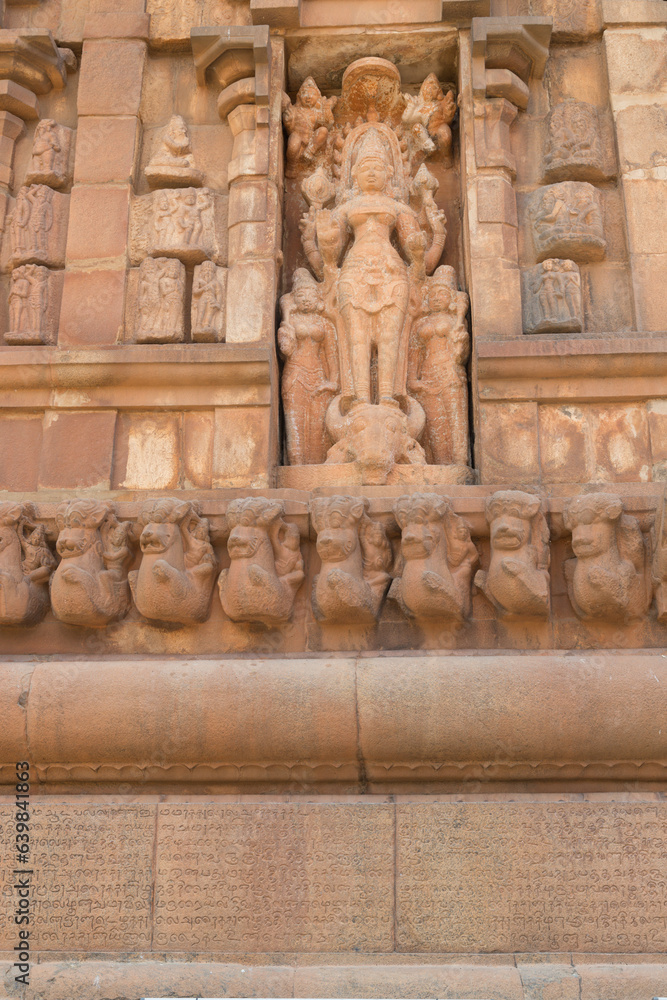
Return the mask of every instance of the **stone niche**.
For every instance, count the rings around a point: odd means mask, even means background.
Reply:
[[[334,82],[321,66],[308,73],[303,50],[294,51],[287,66],[292,93],[283,95],[283,123],[287,134],[285,197],[284,290],[277,344],[283,361],[282,396],[286,429],[286,466],[278,471],[280,485],[306,488],[352,484],[439,484],[472,482],[467,424],[468,296],[460,288],[460,221],[456,73],[456,36],[443,30],[441,58],[433,58],[431,73],[410,64],[400,67],[376,55],[355,59]]]

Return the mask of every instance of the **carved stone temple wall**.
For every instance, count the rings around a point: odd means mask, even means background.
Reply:
[[[138,1000],[143,997],[430,997],[451,1000],[647,1000],[667,994],[667,10],[665,0],[3,0],[0,30],[0,998],[24,1000]],[[30,984],[16,981],[16,762],[30,768]]]

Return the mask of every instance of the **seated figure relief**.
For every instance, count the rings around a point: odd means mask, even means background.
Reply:
[[[171,187],[199,187],[203,181],[203,174],[197,169],[191,146],[189,131],[181,115],[173,115],[162,134],[159,145],[145,169],[145,174],[150,186],[158,188]]]
[[[624,513],[622,500],[616,495],[597,493],[578,497],[569,504],[564,513],[565,527],[571,531],[574,558],[565,562],[565,573],[569,597],[576,614],[584,620],[598,620],[623,623],[640,618],[646,614],[652,597],[648,548],[637,519]]]
[[[141,614],[150,619],[187,625],[205,621],[208,616],[217,567],[217,562],[210,542],[208,521],[201,517],[197,503],[169,498],[147,501],[140,514],[137,525],[141,532],[139,540],[142,553],[140,568],[129,573],[129,582],[135,604]]]
[[[283,398],[288,429],[288,458],[291,464],[321,464],[323,448],[332,442],[324,460],[329,465],[355,464],[364,483],[386,483],[396,465],[425,465],[427,460],[420,441],[430,417],[408,383],[414,328],[421,321],[428,276],[438,267],[446,239],[446,218],[434,199],[439,185],[424,163],[424,156],[448,148],[456,103],[449,90],[446,95],[433,75],[426,80],[418,97],[401,94],[399,70],[385,59],[360,59],[345,70],[341,99],[329,108],[330,117],[308,141],[318,146],[317,164],[300,166],[305,175],[300,188],[309,206],[301,220],[302,248],[313,275],[300,268],[295,272],[293,292],[283,298],[284,319],[278,341],[287,360],[283,380]],[[437,321],[421,325],[424,338],[439,336],[446,340],[438,353],[434,344],[428,355],[451,353],[447,395],[451,397],[448,434],[454,444],[428,449],[431,461],[457,469],[455,481],[468,481],[467,418],[461,422],[468,391],[461,383],[466,299],[457,291],[455,277],[447,273],[451,302],[436,308],[449,313],[436,334]],[[287,331],[295,317],[303,330],[301,350]],[[427,428],[427,436],[440,443],[444,432]],[[306,407],[296,400],[307,390],[313,397]],[[442,419],[434,403],[430,412],[435,424]],[[362,448],[359,433],[362,423],[368,443]],[[312,316],[306,333],[305,309]],[[327,437],[315,424],[326,425]]]
[[[230,567],[221,572],[218,583],[223,610],[234,622],[256,622],[269,626],[277,625],[288,621],[291,617],[295,596],[305,577],[298,526],[283,521],[284,508],[281,502],[257,497],[233,501],[227,509],[227,519],[231,529],[227,545],[231,561]]]
[[[400,575],[393,581],[389,596],[396,600],[408,617],[452,623],[460,625],[469,617],[471,610],[471,583],[473,571],[478,562],[478,554],[465,521],[454,513],[448,500],[436,494],[414,494],[399,498],[394,507],[394,513],[401,530],[401,554],[403,565]]]
[[[35,523],[33,510],[29,504],[2,502],[0,506],[0,626],[25,626],[37,624],[45,615],[49,607],[49,594],[48,583],[57,563],[47,543],[45,525]]]
[[[90,499],[83,499],[61,504],[56,513],[56,524],[59,530],[56,548],[61,559],[51,581],[51,603],[55,617],[68,624],[98,627],[105,626],[124,617],[130,607],[130,595],[127,577],[127,567],[132,555],[130,540],[131,522],[118,522],[111,504]]]
[[[368,517],[369,501],[365,498],[335,496],[311,501],[312,522],[317,534],[317,552],[321,560],[321,568],[313,583],[312,605],[316,620],[334,624],[374,624],[378,617],[391,579],[392,551],[383,526]]]
[[[478,571],[474,581],[502,618],[548,618],[550,611],[550,583],[549,570],[550,560],[549,531],[539,497],[519,491],[501,491],[488,498],[485,504],[485,516],[490,529],[491,559],[488,571]]]

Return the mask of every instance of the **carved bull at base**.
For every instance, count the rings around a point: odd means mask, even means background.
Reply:
[[[426,465],[425,452],[417,440],[424,431],[425,417],[422,407],[413,399],[408,399],[408,410],[405,414],[398,406],[355,403],[345,415],[341,410],[341,397],[337,396],[327,409],[326,428],[335,443],[329,450],[325,464],[343,464],[354,463],[361,473],[364,482],[370,484],[384,484],[396,464]]]

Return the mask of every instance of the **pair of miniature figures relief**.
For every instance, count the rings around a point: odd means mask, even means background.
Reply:
[[[282,298],[283,320],[277,337],[285,364],[282,390],[287,432],[287,455],[290,465],[356,463],[364,482],[386,483],[395,464],[451,466],[451,482],[468,480],[467,384],[464,366],[468,355],[467,296],[458,290],[454,269],[440,264],[446,238],[446,218],[434,201],[438,183],[424,161],[430,156],[449,157],[456,102],[451,93],[444,93],[433,73],[423,84],[418,97],[401,94],[399,70],[385,59],[367,58],[353,63],[344,73],[341,98],[324,98],[311,77],[302,84],[294,106],[284,99],[284,123],[290,135],[287,148],[288,174],[301,180],[300,190],[308,206],[300,222],[303,255],[310,267],[295,270],[291,292]]]

